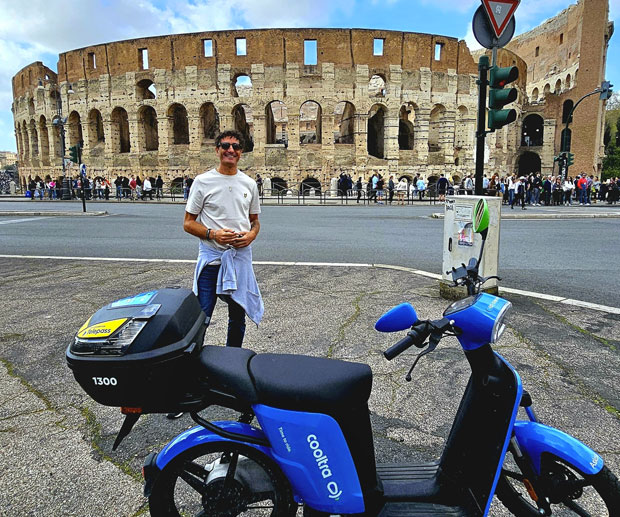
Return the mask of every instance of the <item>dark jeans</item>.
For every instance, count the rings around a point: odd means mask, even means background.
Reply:
[[[217,299],[216,290],[217,278],[220,267],[219,265],[207,265],[202,270],[198,280],[198,296],[200,304],[207,317],[206,324],[209,326],[211,318]],[[229,319],[226,346],[241,347],[243,342],[246,327],[245,320],[245,311],[240,305],[233,301],[230,296],[221,296],[221,299],[228,304]]]

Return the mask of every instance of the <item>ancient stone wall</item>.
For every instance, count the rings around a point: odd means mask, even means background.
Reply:
[[[293,188],[304,179],[315,179],[328,189],[331,179],[343,172],[367,179],[372,173],[433,176],[445,173],[456,178],[473,172],[477,88],[476,81],[477,68],[464,42],[443,36],[388,31],[323,29],[287,30],[271,29],[204,33],[148,38],[97,45],[60,54],[57,77],[36,63],[19,72],[13,80],[15,126],[21,176],[60,174],[61,130],[54,120],[60,95],[66,148],[83,143],[83,158],[90,175],[112,178],[116,175],[162,176],[167,183],[184,175],[195,175],[216,164],[213,141],[219,130],[240,129],[251,140],[240,166],[265,177],[282,178]],[[305,55],[307,42],[316,42],[316,57]]]

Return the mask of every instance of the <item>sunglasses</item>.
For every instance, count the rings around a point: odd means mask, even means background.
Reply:
[[[217,147],[221,147],[223,150],[227,151],[232,145],[233,150],[238,151],[242,149],[242,148],[241,144],[237,143],[233,143],[223,142]]]

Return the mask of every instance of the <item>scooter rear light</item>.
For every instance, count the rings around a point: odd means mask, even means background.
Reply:
[[[138,407],[121,407],[120,409],[122,414],[128,415],[129,414],[142,414],[142,408]]]

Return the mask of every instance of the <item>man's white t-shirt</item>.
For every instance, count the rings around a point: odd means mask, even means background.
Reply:
[[[220,174],[216,169],[212,169],[197,176],[192,184],[186,207],[187,212],[198,216],[196,220],[208,228],[215,230],[226,228],[241,232],[248,232],[251,228],[249,218],[249,214],[259,214],[261,210],[257,184],[254,180],[239,170],[235,175],[228,175]],[[226,250],[228,246],[219,245],[212,239],[208,241],[201,239],[203,244],[222,250]]]

